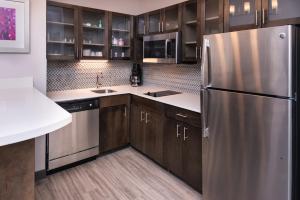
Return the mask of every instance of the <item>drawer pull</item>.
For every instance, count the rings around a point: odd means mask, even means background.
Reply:
[[[188,139],[188,136],[186,136],[186,131],[189,129],[185,127],[184,128],[184,141]]]
[[[180,117],[184,118],[187,118],[189,116],[179,113],[175,115]]]
[[[149,114],[150,115],[147,111],[146,113],[146,123],[147,125],[150,121],[148,119]]]
[[[176,136],[178,139],[181,134],[179,132],[180,125],[178,123],[177,126],[177,131]]]
[[[141,116],[141,119],[140,117],[141,122],[145,120],[145,118],[143,118],[143,117],[145,113],[146,112],[142,111],[140,112]]]

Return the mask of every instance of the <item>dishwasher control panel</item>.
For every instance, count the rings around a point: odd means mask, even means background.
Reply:
[[[59,105],[66,110],[71,113],[76,112],[78,112],[86,110],[98,109],[99,107],[99,100],[97,99],[89,99],[87,100],[82,100],[66,102],[58,103],[58,105]]]

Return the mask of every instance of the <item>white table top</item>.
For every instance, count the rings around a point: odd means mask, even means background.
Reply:
[[[95,90],[97,88],[81,89],[61,91],[49,92],[46,95],[54,101],[59,102],[69,101],[76,100],[101,97],[124,94],[131,94],[135,95],[156,101],[166,104],[178,107],[192,111],[196,112],[201,113],[200,100],[200,95],[184,93],[173,95],[162,97],[151,97],[144,94],[148,92],[153,92],[166,90],[166,88],[162,88],[157,86],[151,86],[132,87],[129,85],[125,85],[121,86],[115,86],[108,88],[117,91],[117,92],[106,94],[100,94],[92,92],[91,90]],[[104,88],[98,88],[101,89],[106,89]]]
[[[72,119],[71,115],[51,100],[37,90],[31,87],[26,87],[22,88],[18,88],[0,89],[0,146],[11,144],[23,141],[41,136],[56,130],[63,127],[68,124],[71,123]]]

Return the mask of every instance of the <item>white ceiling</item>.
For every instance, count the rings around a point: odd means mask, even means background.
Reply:
[[[188,0],[53,0],[55,1],[65,3],[82,6],[112,11],[117,12],[134,15],[138,15],[144,13],[158,9],[172,5],[182,2],[186,1]]]

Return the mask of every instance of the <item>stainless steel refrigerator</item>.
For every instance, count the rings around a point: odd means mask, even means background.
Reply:
[[[295,152],[299,151],[298,120],[299,107],[297,106],[299,73],[300,39],[299,29],[294,26],[274,27],[204,36],[202,68],[202,109],[203,141],[203,200],[285,200],[300,199],[296,196],[297,178],[299,181],[299,174],[297,170],[299,163],[299,155]]]

